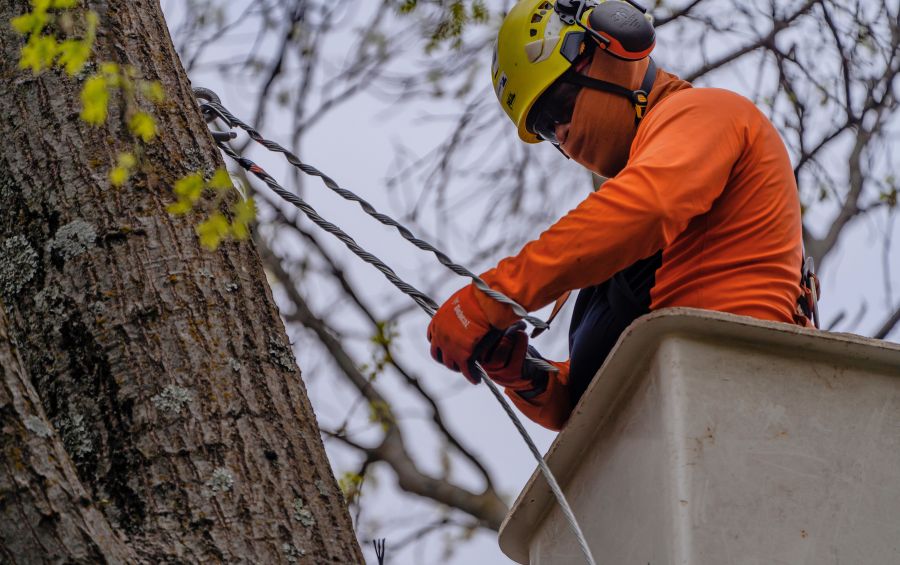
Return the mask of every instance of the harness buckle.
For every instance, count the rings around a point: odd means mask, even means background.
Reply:
[[[636,90],[631,93],[637,120],[641,120],[645,115],[648,103],[648,93],[643,90]]]

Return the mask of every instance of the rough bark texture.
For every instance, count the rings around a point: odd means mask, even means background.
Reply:
[[[8,336],[4,312],[0,307],[0,433],[3,439],[0,454],[0,516],[9,523],[0,529],[0,562],[17,562],[28,556],[39,556],[46,561],[61,562],[68,560],[83,562],[126,562],[135,560],[135,556],[122,542],[82,487],[73,466],[58,437],[46,418],[37,395]]]
[[[27,0],[17,0],[0,4],[0,185],[0,295],[6,311],[10,341],[17,344],[22,365],[4,348],[1,452],[24,454],[0,473],[0,556],[13,562],[78,561],[214,562],[362,562],[350,519],[326,458],[314,416],[255,251],[249,243],[223,245],[216,253],[202,250],[193,231],[199,217],[173,218],[165,212],[175,180],[198,169],[209,173],[222,164],[193,101],[156,0],[115,0],[86,2],[102,17],[95,59],[132,65],[140,77],[162,81],[168,97],[164,107],[156,112],[162,137],[147,148],[143,170],[122,189],[111,188],[106,178],[118,152],[132,149],[121,113],[113,110],[109,127],[92,128],[79,120],[81,80],[52,71],[37,78],[15,68],[22,41],[5,22],[29,9]],[[60,440],[70,460],[53,460]],[[48,436],[36,421],[53,425]],[[20,514],[32,504],[30,519]]]

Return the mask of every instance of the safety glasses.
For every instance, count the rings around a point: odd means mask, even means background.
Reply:
[[[582,86],[561,80],[559,80],[538,98],[531,110],[526,120],[526,128],[542,139],[558,146],[559,142],[556,136],[556,126],[571,122],[576,100]]]

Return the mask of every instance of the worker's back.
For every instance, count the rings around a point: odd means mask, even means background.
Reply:
[[[715,136],[715,150],[710,154],[697,154],[697,147],[670,147],[655,142],[647,151],[664,151],[665,155],[642,155],[650,159],[668,159],[671,167],[676,170],[684,159],[682,172],[690,172],[689,177],[663,180],[664,184],[711,180],[709,191],[721,190],[707,212],[697,215],[663,252],[663,262],[656,275],[656,284],[652,292],[652,309],[673,306],[687,306],[727,312],[776,321],[793,322],[799,288],[801,253],[801,223],[799,199],[791,165],[783,143],[774,127],[749,100],[726,90],[695,88],[680,91],[663,100],[649,115],[638,131],[632,151],[639,154],[650,136],[666,137],[671,127],[681,130],[676,139]],[[724,188],[714,185],[726,173]],[[676,199],[666,204],[675,207],[683,204]],[[694,191],[684,191],[685,198],[692,198]]]

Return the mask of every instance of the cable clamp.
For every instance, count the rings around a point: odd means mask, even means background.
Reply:
[[[208,126],[217,118],[221,118],[228,124],[228,120],[217,111],[211,104],[221,105],[221,99],[215,92],[210,89],[199,87],[193,88],[194,97],[199,101],[204,100],[209,103],[205,103],[200,102],[199,106],[201,111]],[[210,128],[210,132],[213,138],[217,143],[226,142],[236,138],[237,134],[232,131],[215,131]]]

